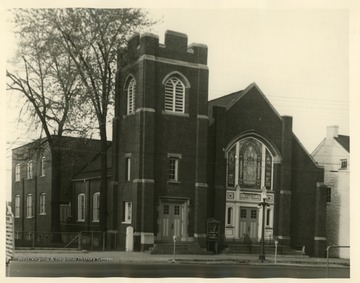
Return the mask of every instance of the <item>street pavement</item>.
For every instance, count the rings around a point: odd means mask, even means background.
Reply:
[[[150,252],[133,252],[111,251],[88,251],[68,250],[30,249],[16,250],[13,260],[22,261],[108,261],[130,263],[167,263],[171,262],[178,263],[221,264],[264,264],[271,265],[276,264],[280,265],[323,266],[327,266],[327,259],[311,257],[304,255],[277,255],[276,260],[274,254],[267,254],[264,262],[259,261],[259,255],[253,254],[225,254],[203,255],[187,255],[181,254],[175,255],[166,255],[150,254]],[[350,259],[328,258],[329,267],[341,267],[350,268]]]

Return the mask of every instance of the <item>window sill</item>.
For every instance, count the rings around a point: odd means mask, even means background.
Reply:
[[[93,223],[99,223],[99,220],[92,220]]]
[[[81,222],[84,223],[86,221],[84,220],[77,220],[77,222]]]
[[[129,221],[123,222],[125,221],[121,222],[121,224],[131,224],[131,221]]]
[[[187,113],[174,112],[172,111],[163,110],[162,113],[162,114],[167,115],[177,116],[182,117],[189,117],[189,114]]]
[[[46,213],[39,213],[39,215],[43,215],[42,216],[46,215]]]
[[[168,180],[167,183],[170,184],[180,185],[181,183],[181,182],[174,180]]]
[[[229,224],[224,227],[226,228],[236,228],[231,224]]]
[[[135,109],[132,113],[125,113],[127,114],[123,115],[123,118],[132,117],[130,116],[135,116],[136,112]]]

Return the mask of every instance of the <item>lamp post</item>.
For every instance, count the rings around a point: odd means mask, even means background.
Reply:
[[[260,252],[259,259],[262,263],[265,259],[265,241],[264,237],[265,231],[265,208],[269,206],[269,204],[265,201],[267,200],[267,196],[266,187],[263,187],[261,195],[262,202],[258,203],[260,204],[258,205],[262,207],[262,225],[261,244],[261,248]]]

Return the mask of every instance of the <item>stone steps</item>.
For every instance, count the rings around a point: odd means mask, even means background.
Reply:
[[[223,250],[223,253],[230,254],[259,254],[261,250],[261,246],[258,244],[249,245],[243,244],[235,244],[229,243],[231,244],[226,244],[227,247]],[[277,254],[280,255],[301,255],[301,251],[294,250],[287,246],[279,245],[278,244],[277,250]],[[265,245],[265,254],[275,254],[275,245]]]
[[[175,249],[175,253],[178,254],[193,254],[202,255],[213,254],[213,252],[208,251],[204,248],[201,248],[198,243],[188,242],[178,242],[180,243],[176,243]],[[151,254],[173,254],[174,252],[174,244],[172,243],[156,243],[150,250]]]

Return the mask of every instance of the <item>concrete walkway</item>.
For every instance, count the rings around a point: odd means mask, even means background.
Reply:
[[[16,250],[13,260],[26,261],[103,261],[129,263],[167,263],[171,262],[178,263],[218,264],[221,263],[232,264],[275,264],[275,259],[274,255],[266,255],[266,260],[262,263],[259,260],[259,255],[249,254],[227,254],[205,255],[176,255],[174,260],[174,255],[163,255],[151,254],[148,252],[131,252],[109,251],[88,251],[66,250]],[[322,266],[326,267],[327,263],[327,258],[315,258],[301,255],[297,256],[283,255],[278,255],[276,259],[276,264],[281,265],[285,265]],[[329,266],[346,267],[350,266],[350,259],[329,258]]]

